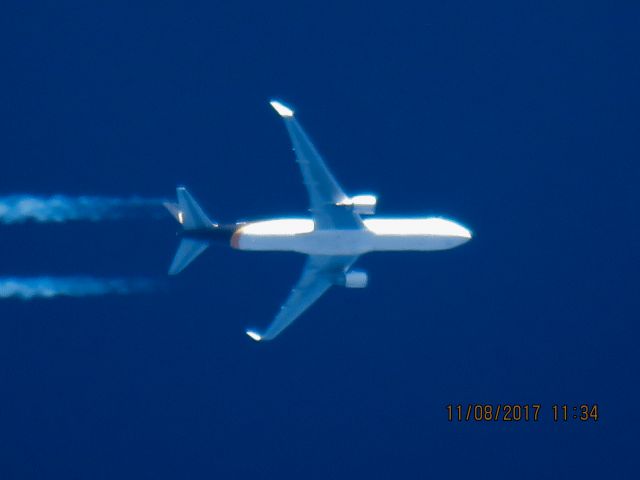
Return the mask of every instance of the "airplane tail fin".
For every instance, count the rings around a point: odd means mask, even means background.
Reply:
[[[186,230],[194,230],[214,227],[218,224],[209,219],[200,206],[190,194],[185,187],[177,187],[176,192],[178,203],[165,202],[164,205],[167,209],[182,226]]]
[[[201,254],[208,246],[210,242],[185,238],[181,240],[177,251],[168,272],[171,275],[175,275],[179,273]]]
[[[172,203],[168,202],[164,204],[167,209],[182,226],[185,231],[215,228],[219,225],[209,219],[200,206],[184,187],[178,187],[176,191],[178,203]],[[169,270],[169,275],[175,275],[179,273],[201,254],[209,245],[209,241],[189,238],[183,238],[180,243],[179,246]]]

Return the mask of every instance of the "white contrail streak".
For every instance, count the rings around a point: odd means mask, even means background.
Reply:
[[[17,298],[27,300],[37,298],[51,298],[60,296],[73,297],[101,296],[106,295],[122,295],[151,292],[158,287],[157,283],[147,278],[104,278],[85,276],[58,277],[54,276],[43,276],[39,277],[0,277],[0,299]]]
[[[0,223],[9,224],[27,222],[25,221],[46,222],[88,221],[113,220],[140,215],[142,209],[147,209],[148,211],[162,205],[163,199],[155,199],[136,197],[127,198],[88,196],[79,196],[55,195],[48,197],[20,194],[0,197]]]

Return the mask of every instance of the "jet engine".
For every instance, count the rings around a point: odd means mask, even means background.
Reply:
[[[344,273],[338,284],[347,288],[366,288],[368,281],[368,276],[366,272],[358,270],[351,270],[345,273]]]
[[[363,195],[358,195],[348,198],[338,205],[352,206],[354,213],[361,215],[371,215],[375,214],[377,199],[374,195],[365,194]]]

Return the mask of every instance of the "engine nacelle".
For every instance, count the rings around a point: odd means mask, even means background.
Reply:
[[[362,195],[357,195],[349,198],[339,204],[340,205],[352,206],[354,213],[361,215],[371,215],[375,214],[377,199],[374,195],[366,194]]]
[[[343,275],[338,284],[347,288],[366,288],[368,281],[368,276],[366,272],[357,270],[350,270]]]

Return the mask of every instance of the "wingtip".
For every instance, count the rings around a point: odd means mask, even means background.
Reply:
[[[256,332],[252,330],[246,330],[245,332],[247,336],[248,336],[253,340],[257,342],[259,342],[262,340],[262,336]]]
[[[276,100],[272,100],[271,99],[270,104],[279,115],[284,118],[290,118],[294,116],[294,112],[293,110],[282,103]]]

